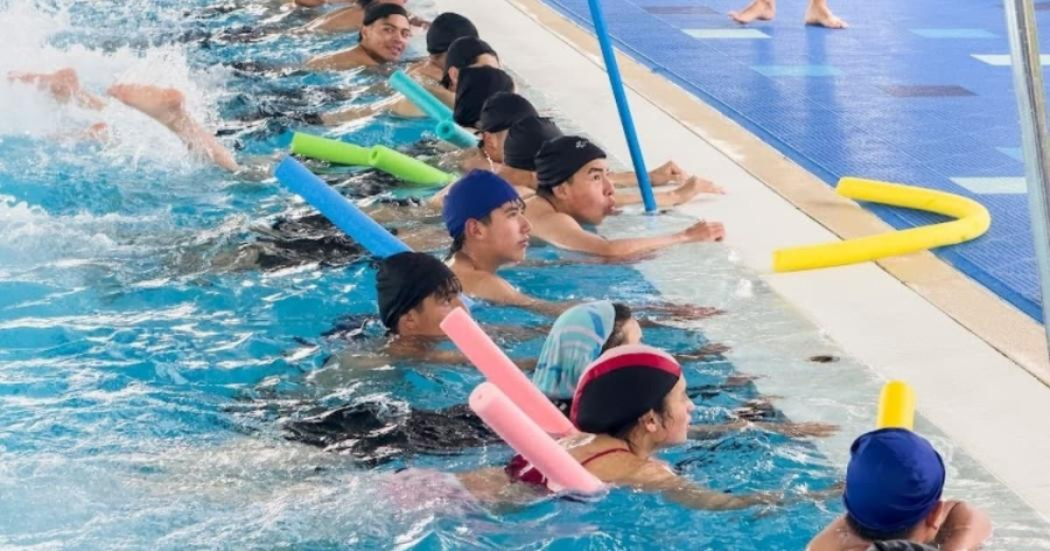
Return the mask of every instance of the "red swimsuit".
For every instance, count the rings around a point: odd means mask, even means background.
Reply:
[[[547,478],[521,455],[519,454],[514,456],[505,468],[505,472],[510,476],[512,480],[519,481],[528,484],[546,487],[548,482]],[[622,452],[631,453],[628,448],[612,448],[595,454],[580,462],[584,466],[597,459],[610,454]]]

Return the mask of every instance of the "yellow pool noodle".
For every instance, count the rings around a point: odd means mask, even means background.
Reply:
[[[842,178],[836,189],[838,194],[852,199],[926,211],[957,218],[953,221],[833,243],[787,248],[773,251],[773,268],[775,272],[790,272],[852,264],[888,257],[912,253],[937,247],[965,242],[984,234],[990,226],[991,218],[986,208],[975,201],[957,195],[916,187],[856,178]]]
[[[913,431],[916,400],[913,391],[907,383],[897,380],[887,382],[883,387],[880,396],[877,415],[876,428],[902,428]]]

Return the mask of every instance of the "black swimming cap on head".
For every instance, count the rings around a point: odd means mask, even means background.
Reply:
[[[504,164],[509,167],[522,170],[535,171],[537,167],[535,161],[537,153],[546,142],[562,135],[561,131],[551,119],[532,116],[525,118],[510,126],[504,145]]]
[[[473,128],[477,125],[481,115],[482,108],[487,100],[495,94],[501,92],[513,91],[515,86],[512,77],[503,70],[485,66],[463,69],[460,74],[459,84],[456,91],[453,118],[456,123],[467,128]]]
[[[562,136],[544,143],[537,154],[535,162],[538,186],[550,188],[555,187],[569,180],[574,174],[588,163],[597,159],[603,159],[608,158],[602,149],[585,138],[577,136]]]
[[[365,9],[363,24],[365,26],[369,26],[382,19],[392,16],[399,15],[408,18],[408,13],[403,6],[397,4],[387,3],[382,4],[375,4]]]
[[[477,128],[483,132],[494,133],[509,129],[514,123],[529,117],[537,117],[538,113],[533,105],[525,98],[517,94],[509,92],[499,92],[490,97],[483,106]]]
[[[888,541],[875,542],[865,551],[937,551],[938,548],[923,544],[906,540],[890,540]]]
[[[429,296],[437,292],[459,293],[462,289],[460,282],[454,273],[443,263],[429,254],[409,251],[396,254],[382,260],[376,277],[377,301],[382,322],[389,330],[396,333],[398,322],[403,315],[417,307]]]
[[[467,36],[455,40],[448,48],[446,56],[446,61],[441,84],[448,89],[451,85],[451,79],[449,75],[449,69],[455,67],[460,70],[464,69],[475,63],[478,57],[485,54],[490,54],[498,58],[498,54],[491,47],[488,43],[476,37]]]
[[[430,54],[438,54],[446,52],[454,41],[460,38],[467,37],[477,38],[479,34],[474,24],[464,16],[450,12],[444,12],[434,19],[429,28],[426,35],[427,49]]]
[[[580,431],[593,434],[614,434],[633,425],[643,415],[652,410],[661,410],[665,399],[681,377],[681,369],[676,360],[664,351],[645,345],[625,345],[609,350],[586,368],[577,385],[571,409],[571,421]]]

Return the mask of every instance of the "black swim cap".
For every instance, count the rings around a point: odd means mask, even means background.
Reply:
[[[396,333],[399,319],[409,311],[416,308],[429,296],[439,293],[445,295],[455,295],[462,291],[461,283],[453,272],[443,263],[429,254],[416,252],[402,252],[383,259],[377,274],[376,288],[379,310],[383,323],[390,331]]]
[[[512,168],[523,170],[533,171],[537,169],[535,160],[538,152],[545,143],[562,135],[561,131],[551,119],[532,116],[525,118],[510,126],[507,137],[504,143],[504,164]]]
[[[467,37],[477,38],[479,34],[474,24],[464,16],[450,12],[441,14],[433,20],[426,36],[427,49],[430,54],[439,54],[447,51],[453,42],[460,38]]]
[[[609,350],[586,368],[577,385],[571,411],[571,421],[581,432],[614,435],[636,423],[639,418],[651,410],[660,411],[667,396],[681,378],[681,368],[675,359],[664,351],[644,345],[626,345]]]
[[[446,61],[441,84],[446,88],[451,87],[451,79],[449,75],[449,69],[455,67],[461,71],[466,68],[475,63],[478,57],[485,54],[491,54],[498,58],[498,54],[492,48],[488,43],[476,37],[467,36],[455,40],[448,48],[446,56]]]
[[[562,136],[547,142],[542,146],[536,156],[535,162],[538,186],[552,188],[562,184],[569,180],[574,174],[588,163],[597,159],[603,159],[608,158],[602,149],[585,138],[576,136]]]
[[[526,118],[539,116],[537,110],[527,99],[517,94],[509,92],[500,92],[489,98],[483,106],[477,128],[481,131],[491,133],[500,132],[508,129],[515,123]]]
[[[499,92],[513,91],[515,86],[512,77],[503,70],[485,66],[463,69],[460,74],[459,84],[456,91],[453,118],[456,123],[467,128],[473,128],[477,125],[481,115],[482,108],[487,100]]]
[[[382,19],[392,16],[399,15],[408,18],[408,13],[403,6],[397,4],[387,3],[369,6],[365,11],[363,22],[363,26],[369,26]]]

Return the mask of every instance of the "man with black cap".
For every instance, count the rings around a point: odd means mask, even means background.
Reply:
[[[438,325],[453,309],[463,306],[459,296],[463,289],[457,276],[442,262],[428,254],[415,252],[403,252],[388,257],[381,262],[377,277],[377,299],[381,320],[390,333],[402,337],[443,337],[444,333]]]
[[[847,513],[837,519],[810,542],[808,551],[867,551],[872,544],[886,541],[905,540],[922,544],[933,544],[944,550],[967,550],[979,548],[991,533],[991,525],[985,513],[963,502],[941,500],[946,474],[942,458],[927,440],[909,430],[898,428],[886,428],[864,434],[852,444],[843,499]]]
[[[501,64],[498,56],[494,49],[486,42],[476,37],[467,36],[455,40],[448,48],[444,69],[440,84],[451,92],[456,92],[459,80],[460,72],[467,68],[482,67],[500,68]]]
[[[407,46],[412,33],[408,14],[404,7],[396,3],[378,3],[366,9],[360,35],[360,41],[358,45],[347,50],[315,57],[307,61],[306,68],[318,70],[345,70],[360,67],[376,66],[399,61]]]
[[[607,257],[628,257],[668,247],[676,244],[706,241],[720,241],[724,236],[724,229],[721,223],[701,221],[683,231],[661,236],[610,240],[584,229],[582,224],[597,225],[614,212],[616,204],[613,185],[608,176],[608,165],[604,151],[585,138],[573,136],[563,136],[546,142],[536,156],[537,182],[536,196],[528,200],[527,204],[536,237],[561,248]]]
[[[447,54],[451,44],[460,38],[467,37],[478,38],[478,31],[470,20],[456,13],[446,12],[435,18],[426,35],[428,58],[410,67],[406,72],[415,78],[434,96],[450,107],[454,105],[455,94],[440,84],[444,77]],[[417,118],[426,115],[407,98],[402,98],[388,109],[397,116]]]
[[[366,10],[375,5],[386,3],[391,3],[403,6],[408,2],[404,0],[355,0],[350,6],[329,12],[311,21],[301,29],[305,31],[331,33],[356,31],[362,27]],[[296,0],[296,3],[303,7],[318,7],[326,3],[324,0]],[[409,18],[412,25],[424,28],[430,23],[411,14]]]

